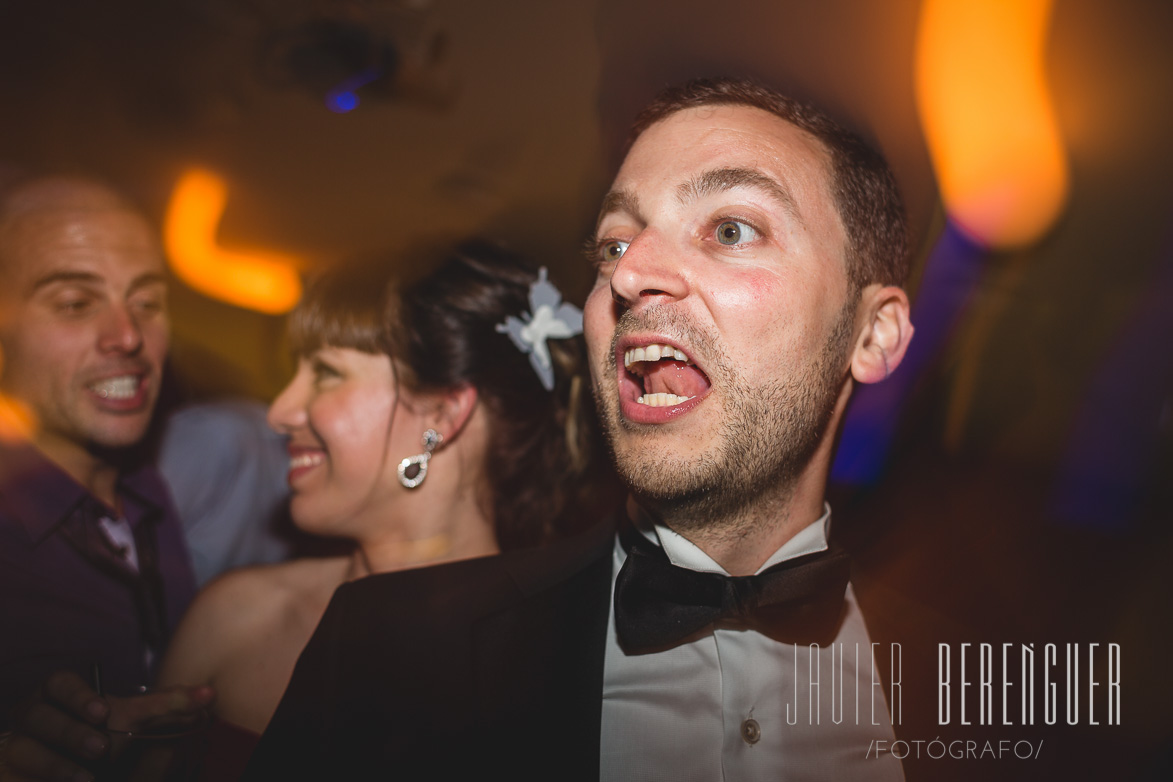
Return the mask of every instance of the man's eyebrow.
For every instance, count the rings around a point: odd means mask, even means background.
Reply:
[[[624,212],[633,216],[639,214],[639,208],[638,199],[633,191],[625,189],[623,190],[613,190],[607,193],[603,200],[596,223],[596,231],[603,220],[607,215],[618,212]]]
[[[146,272],[138,276],[134,279],[129,287],[131,291],[147,286],[156,284],[167,285],[168,279],[166,275],[160,272]]]
[[[677,198],[684,205],[705,197],[740,187],[754,188],[764,192],[776,201],[799,222],[804,223],[793,196],[778,180],[755,169],[734,167],[709,170],[677,187]]]
[[[67,284],[74,283],[78,284],[99,285],[103,283],[103,278],[99,275],[91,272],[63,270],[48,273],[37,279],[29,289],[29,296],[44,288],[56,284]],[[167,284],[168,280],[165,274],[157,272],[146,272],[135,278],[129,286],[129,290],[135,290],[142,287],[154,284]]]
[[[65,283],[100,284],[102,279],[99,275],[88,272],[61,270],[48,273],[36,279],[27,291],[30,296],[39,290],[54,284]]]

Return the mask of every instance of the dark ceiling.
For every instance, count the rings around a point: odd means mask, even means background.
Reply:
[[[481,232],[507,241],[553,267],[565,267],[573,284],[586,285],[578,250],[604,176],[599,160],[595,108],[598,73],[594,4],[520,0],[503,9],[481,2],[334,2],[266,0],[5,3],[0,16],[0,106],[0,165],[77,170],[108,178],[133,193],[154,217],[161,218],[171,188],[182,169],[197,164],[227,176],[231,193],[218,237],[223,246],[245,249],[262,247],[295,255],[310,269],[355,254]],[[279,321],[210,301],[180,287],[174,298],[176,361],[196,376],[197,391],[239,391],[268,396],[282,383],[285,368],[275,344],[283,328]],[[383,74],[357,90],[361,104],[348,114],[332,113],[324,101],[331,86],[371,66]]]

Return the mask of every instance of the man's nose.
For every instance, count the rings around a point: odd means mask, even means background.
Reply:
[[[689,294],[689,284],[683,254],[662,236],[650,229],[645,229],[631,242],[615,268],[610,281],[613,299],[628,309],[635,308],[642,304],[657,303],[682,299]]]
[[[138,352],[141,348],[143,343],[143,336],[141,327],[134,315],[126,306],[115,305],[109,308],[102,321],[99,342],[100,349],[104,351],[131,354]]]

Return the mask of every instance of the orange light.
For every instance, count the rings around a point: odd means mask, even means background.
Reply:
[[[19,400],[0,393],[0,441],[11,443],[26,442],[31,441],[37,428],[37,420],[35,415],[29,407]]]
[[[986,245],[1002,248],[1020,247],[1040,237],[1060,215],[1068,192],[1069,175],[1063,147],[1046,86],[1043,52],[1053,0],[925,0],[918,32],[916,59],[917,105],[947,211],[961,228]]]
[[[0,393],[0,442],[14,443],[30,441],[37,427],[37,418],[31,409],[25,404],[16,398]],[[3,372],[4,358],[2,349],[0,349],[0,376]]]
[[[271,252],[243,252],[228,250],[218,246],[215,236],[227,199],[227,186],[221,178],[205,170],[193,169],[183,174],[175,186],[165,219],[164,239],[172,268],[178,277],[193,288],[213,298],[238,306],[269,314],[283,314],[295,306],[302,294],[302,285],[296,270],[299,264],[293,257]]]

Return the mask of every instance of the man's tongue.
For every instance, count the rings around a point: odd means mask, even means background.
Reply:
[[[643,382],[645,394],[666,393],[674,394],[680,397],[694,397],[705,393],[710,385],[706,376],[694,366],[675,360],[662,360],[647,366],[643,374]]]

